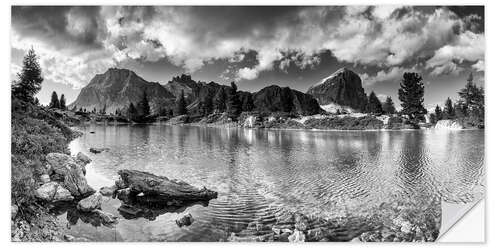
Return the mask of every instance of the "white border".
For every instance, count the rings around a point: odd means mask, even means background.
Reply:
[[[206,250],[215,249],[232,249],[236,247],[243,249],[263,248],[274,249],[296,249],[305,247],[323,249],[335,247],[358,249],[370,248],[389,248],[400,249],[402,244],[354,244],[346,243],[290,244],[264,244],[227,243],[223,244],[211,243],[88,243],[74,243],[68,244],[46,243],[41,244],[25,243],[10,243],[10,181],[9,177],[10,155],[10,50],[10,5],[344,5],[348,4],[353,5],[400,4],[409,5],[486,5],[486,72],[485,76],[487,100],[486,151],[486,161],[488,181],[487,191],[486,208],[487,223],[486,238],[487,244],[439,244],[434,243],[422,244],[403,244],[405,248],[423,247],[427,248],[442,247],[457,249],[468,249],[472,247],[493,248],[500,249],[498,227],[500,210],[498,204],[498,198],[500,171],[498,148],[500,123],[497,111],[500,107],[498,95],[500,94],[500,79],[497,72],[500,67],[498,60],[500,43],[499,36],[500,12],[499,1],[492,1],[488,2],[475,0],[464,1],[460,0],[407,0],[403,1],[389,0],[345,0],[341,1],[311,0],[255,0],[251,1],[229,0],[204,1],[200,0],[173,0],[169,1],[149,0],[136,1],[124,0],[93,0],[84,2],[72,0],[53,0],[49,1],[32,0],[28,1],[6,1],[2,3],[0,17],[3,19],[1,23],[2,45],[0,46],[2,58],[1,76],[3,77],[0,94],[0,101],[1,117],[5,120],[0,123],[1,129],[0,138],[2,142],[0,151],[2,163],[0,168],[3,178],[1,182],[3,195],[0,216],[2,224],[0,237],[3,247],[14,247],[18,249],[65,249],[69,247],[73,249],[88,249],[88,247],[101,247],[123,249],[136,249],[145,245],[150,249],[180,248],[188,249],[201,248]]]

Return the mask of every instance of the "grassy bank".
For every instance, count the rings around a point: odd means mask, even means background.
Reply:
[[[37,203],[34,197],[34,192],[39,185],[40,176],[46,172],[45,155],[52,152],[69,153],[68,143],[78,135],[67,126],[67,122],[75,122],[72,118],[43,107],[38,106],[13,98],[11,110],[11,173],[12,235],[12,240],[31,241],[39,241],[54,240],[57,235],[57,226],[53,217],[49,215],[45,209]]]

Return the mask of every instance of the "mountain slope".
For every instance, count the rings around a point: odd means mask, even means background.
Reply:
[[[341,68],[333,74],[314,85],[310,87],[307,93],[317,99],[320,105],[327,105],[332,103],[343,106],[348,106],[354,109],[362,110],[366,104],[367,100],[366,94],[362,86],[361,79],[356,73],[346,68]]]
[[[317,101],[312,96],[290,88],[288,87],[280,87],[276,85],[270,85],[253,94],[253,98],[255,109],[262,112],[291,112],[303,115],[311,115],[320,113],[321,109]]]
[[[131,70],[125,69],[110,68],[105,73],[96,75],[87,86],[83,88],[75,101],[69,105],[70,109],[74,107],[78,109],[82,108],[92,112],[93,109],[100,110],[105,108],[107,113],[112,113],[119,109],[124,109],[131,103],[137,104],[141,99],[145,91],[147,95],[153,112],[157,111],[161,107],[170,105],[175,101],[175,96],[158,83],[146,81]]]

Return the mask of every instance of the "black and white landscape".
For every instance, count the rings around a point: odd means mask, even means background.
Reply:
[[[485,193],[484,146],[484,6],[338,6],[294,7],[192,6],[13,6],[12,11],[12,101],[11,134],[12,241],[283,241],[287,242],[332,241],[398,241],[415,242],[436,241],[447,229],[449,214],[464,210],[483,198]]]

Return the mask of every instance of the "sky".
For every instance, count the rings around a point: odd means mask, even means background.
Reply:
[[[49,102],[52,91],[65,95],[69,103],[75,100],[79,92],[96,74],[103,73],[110,67],[129,68],[148,81],[166,83],[174,76],[186,73],[196,80],[226,84],[235,81],[240,89],[253,92],[272,84],[304,91],[342,67],[347,67],[360,75],[366,92],[374,91],[383,100],[390,95],[398,106],[397,90],[404,72],[419,72],[425,81],[425,106],[430,107],[443,103],[447,97],[457,98],[456,92],[464,86],[468,75],[472,72],[476,84],[484,86],[485,51],[484,6],[407,6],[381,5],[377,6],[230,6],[139,6],[13,6],[11,10],[11,78],[15,80],[22,64],[22,58],[29,48],[33,47],[40,58],[44,79],[38,98],[45,104]]]

